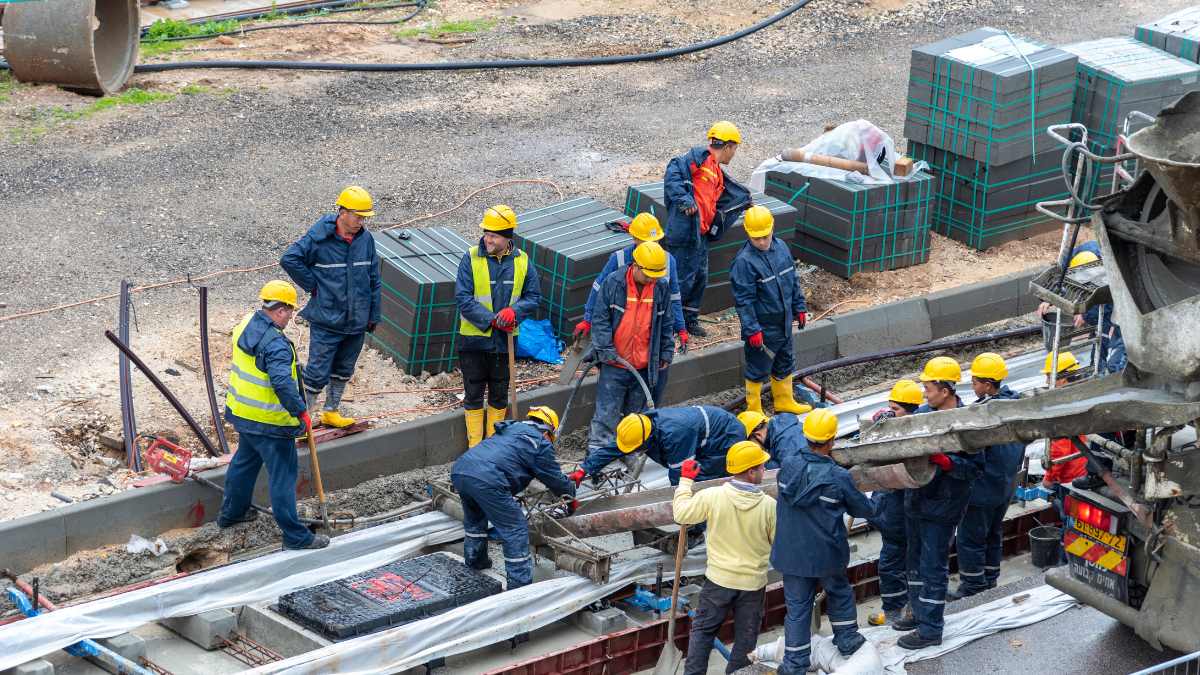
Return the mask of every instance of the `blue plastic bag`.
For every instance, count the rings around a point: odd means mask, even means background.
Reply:
[[[564,348],[564,343],[556,338],[549,320],[539,320],[527,319],[520,322],[519,327],[519,332],[516,338],[516,357],[531,358],[551,364],[558,365],[563,363],[562,352]]]

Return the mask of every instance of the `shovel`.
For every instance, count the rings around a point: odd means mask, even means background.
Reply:
[[[683,557],[687,549],[687,525],[680,525],[675,557],[675,568],[669,615],[669,619],[667,640],[652,675],[674,675],[679,671],[683,658],[682,654],[675,644],[676,613]]]
[[[326,531],[332,532],[325,493],[323,489],[323,484],[320,469],[317,449],[313,432],[310,428],[306,435],[312,466],[315,485],[319,502],[320,515],[323,526]]]
[[[517,373],[515,359],[515,352],[514,337],[511,330],[507,333],[508,365],[510,379],[509,382],[509,409],[511,412],[511,419],[516,420],[520,419],[518,412],[518,402]]]
[[[569,384],[576,373],[580,365],[588,353],[591,343],[590,334],[585,334],[578,337],[569,349],[560,372],[559,379],[560,384]]]

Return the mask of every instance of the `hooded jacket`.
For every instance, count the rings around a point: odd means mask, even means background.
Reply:
[[[989,446],[980,453],[985,456],[982,474],[974,481],[970,492],[969,505],[977,507],[994,507],[1006,504],[1011,500],[1015,487],[1015,478],[1020,469],[1024,459],[1025,445],[1018,442]],[[976,404],[985,403],[989,400],[1014,400],[1020,396],[1006,386],[1002,386],[997,394],[989,399],[976,401]]]
[[[741,336],[743,340],[760,331],[774,344],[790,340],[792,332],[791,326],[795,316],[806,309],[805,295],[800,285],[788,244],[775,236],[768,251],[760,251],[748,240],[739,251],[731,266],[730,278],[736,309],[741,325]]]
[[[718,406],[664,407],[645,413],[651,423],[651,433],[638,451],[646,452],[648,458],[668,469],[668,477],[672,485],[679,484],[680,468],[685,460],[694,458],[701,466],[700,480],[709,480],[726,476],[726,456],[729,448],[736,442],[744,440],[744,428],[734,415]],[[607,465],[624,455],[615,445],[595,449],[588,454],[581,466],[588,475],[596,475]]]
[[[612,273],[621,271],[633,261],[632,255],[634,250],[640,243],[636,242],[623,249],[612,252],[601,271],[594,281],[585,306],[584,315],[584,320],[590,323],[604,280]],[[667,279],[669,283],[671,305],[675,332],[683,331],[686,327],[682,306],[677,265],[674,255],[668,252],[668,270]]]
[[[358,334],[367,331],[369,326],[379,323],[381,315],[381,282],[374,238],[365,226],[348,243],[336,234],[336,214],[327,214],[317,221],[302,238],[290,245],[281,258],[280,265],[295,283],[312,296],[298,315],[313,324],[331,332],[346,334]]]
[[[768,420],[766,449],[771,456],[771,460],[766,465],[767,470],[780,468],[787,457],[811,449],[803,434],[801,417],[794,413],[777,413]]]
[[[629,291],[626,274],[610,274],[602,284],[592,318],[592,342],[597,360],[605,363],[615,361],[617,352],[614,346],[614,339],[624,315]],[[660,278],[654,281],[653,298],[653,317],[650,329],[649,352],[649,363],[647,369],[647,385],[653,390],[658,380],[660,362],[672,363],[674,353],[674,319],[670,313],[670,284],[664,279]]]
[[[947,453],[953,467],[947,472],[938,467],[929,483],[919,488],[905,491],[905,509],[908,517],[954,526],[960,522],[968,504],[972,484],[983,472],[985,465],[985,457],[983,452],[967,453]],[[935,412],[930,406],[922,405],[914,414]],[[962,407],[961,399],[956,399],[957,407]]]
[[[724,189],[716,203],[716,213],[709,231],[702,239],[699,227],[699,213],[688,215],[684,210],[695,206],[691,167],[703,165],[709,151],[706,146],[698,146],[669,162],[664,173],[664,198],[667,215],[665,227],[666,235],[663,244],[668,249],[687,249],[699,247],[705,241],[718,241],[752,203],[749,189],[734,180],[725,171],[724,176]]]
[[[506,489],[513,495],[523,492],[535,477],[556,495],[575,496],[575,485],[562,471],[555,457],[553,446],[531,422],[509,420],[496,423],[494,435],[468,450],[452,465],[451,474],[469,477],[487,485]]]
[[[857,489],[848,471],[826,456],[804,451],[786,458],[777,476],[778,488],[778,526],[787,535],[777,540],[771,552],[771,565],[782,574],[813,578],[844,574],[849,561],[849,550],[844,514],[859,518],[873,518],[876,508],[869,498]]]
[[[294,346],[286,336],[271,320],[263,310],[257,310],[252,316],[239,337],[237,346],[242,351],[254,357],[256,368],[268,374],[271,386],[283,407],[295,418],[307,409],[297,381],[292,379],[291,370],[295,354]],[[227,406],[224,415],[238,432],[278,437],[294,438],[303,431],[303,426],[278,426],[244,418],[237,415]]]
[[[764,588],[767,582],[768,563],[776,531],[776,500],[761,491],[758,486],[734,481],[693,493],[693,480],[682,478],[675,492],[672,505],[675,521],[684,524],[707,523],[707,558],[706,577],[714,583],[729,589],[755,591]]]

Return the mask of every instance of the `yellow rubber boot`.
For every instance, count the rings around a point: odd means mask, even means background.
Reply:
[[[354,424],[356,419],[342,416],[338,411],[323,410],[320,417],[320,422],[324,425],[337,428],[344,428]]]
[[[485,427],[485,436],[489,438],[494,434],[494,424],[504,420],[507,413],[507,408],[494,408],[487,406],[487,419]]]
[[[793,395],[793,377],[789,376],[783,379],[771,379],[771,390],[776,414],[783,412],[801,414],[812,411],[811,405],[795,402]]]
[[[746,410],[755,412],[762,413],[761,395],[763,383],[745,380],[746,398]]]
[[[480,409],[472,410],[467,408],[464,413],[467,434],[468,448],[472,448],[481,442],[484,437],[484,410]]]

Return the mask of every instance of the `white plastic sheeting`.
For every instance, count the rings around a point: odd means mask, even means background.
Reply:
[[[328,548],[308,551],[285,551],[209,570],[157,585],[51,612],[0,627],[0,672],[87,638],[104,638],[124,633],[144,624],[176,616],[188,616],[215,609],[228,608],[274,599],[281,595],[375,568],[417,553],[424,547],[462,539],[462,524],[438,511],[336,537]]]
[[[897,157],[894,140],[885,132],[870,122],[862,119],[845,123],[823,134],[801,148],[807,154],[818,154],[864,162],[868,170],[868,174],[803,162],[786,161],[777,156],[763,161],[754,171],[750,180],[750,187],[757,191],[765,191],[766,172],[796,173],[809,177],[866,184],[889,184],[894,182],[912,180],[919,171],[928,167],[925,161],[916,163],[909,175],[893,177],[894,164]],[[878,162],[882,152],[883,163]]]
[[[875,675],[882,672],[891,675],[906,675],[905,663],[936,658],[981,638],[1003,631],[1031,625],[1050,618],[1078,605],[1075,599],[1048,586],[1042,585],[960,612],[946,616],[942,644],[915,651],[906,650],[897,646],[896,642],[902,634],[886,626],[871,628],[861,631],[871,644],[849,658],[841,657],[829,636],[813,637],[813,664],[823,673],[834,675]],[[784,641],[781,637],[773,643],[758,647],[754,655],[759,661],[777,665],[782,657]]]

